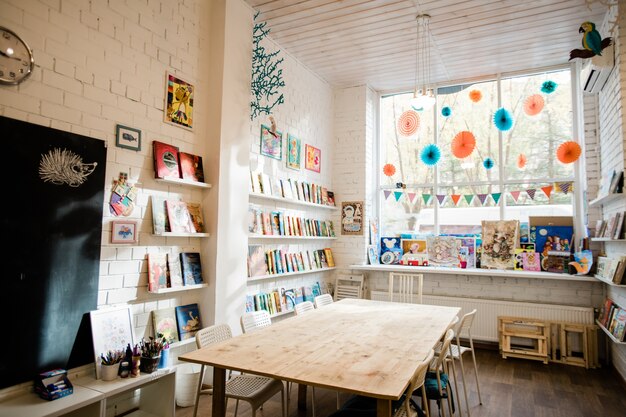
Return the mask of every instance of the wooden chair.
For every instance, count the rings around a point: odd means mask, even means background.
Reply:
[[[315,307],[312,301],[305,301],[303,302],[295,305],[294,311],[296,315],[300,315],[311,311],[314,311]]]
[[[417,303],[422,304],[423,278],[423,274],[407,273],[403,273],[391,272],[389,275],[389,301],[397,301],[407,303]],[[398,293],[394,292],[396,286],[398,289]]]
[[[282,416],[286,417],[285,395],[283,383],[279,380],[263,376],[242,374],[233,377],[230,371],[226,383],[226,399],[232,398],[237,400],[235,411],[235,417],[238,411],[239,400],[245,401],[250,404],[252,411],[252,416],[256,417],[256,410],[276,394],[280,392],[281,396]],[[195,336],[196,344],[199,349],[232,338],[232,332],[230,327],[226,324],[220,324],[207,327],[198,331]],[[199,397],[202,389],[205,365],[202,365],[195,403],[193,416],[196,417],[198,408]]]
[[[334,297],[334,301],[338,301],[344,298],[363,298],[364,275],[338,275],[335,282]]]
[[[333,297],[329,294],[324,294],[317,296],[314,298],[314,302],[315,308],[319,308],[333,303],[334,302]]]

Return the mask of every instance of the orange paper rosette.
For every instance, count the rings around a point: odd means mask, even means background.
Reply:
[[[476,144],[476,140],[472,132],[466,131],[462,131],[456,135],[452,141],[451,145],[451,149],[454,156],[460,159],[470,156],[475,148]]]
[[[408,136],[412,135],[417,132],[420,122],[419,115],[414,110],[408,110],[403,112],[398,120],[397,124],[398,132],[403,136]]]
[[[542,96],[538,94],[535,94],[528,97],[524,102],[524,111],[527,115],[532,116],[539,114],[542,110],[544,106],[544,100]]]
[[[517,166],[519,169],[523,169],[525,166],[527,162],[527,158],[526,158],[525,154],[519,154],[517,160]]]
[[[394,165],[392,164],[385,164],[383,167],[383,172],[386,176],[390,177],[394,175],[396,171],[396,169]]]
[[[561,163],[567,164],[575,162],[580,156],[582,151],[580,146],[577,142],[573,141],[567,141],[558,146],[556,153],[557,158]]]
[[[469,97],[472,102],[477,103],[482,99],[482,95],[481,91],[474,89],[469,92]]]

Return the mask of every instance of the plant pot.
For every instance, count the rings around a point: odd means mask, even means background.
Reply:
[[[158,365],[160,361],[160,354],[159,356],[153,357],[141,357],[140,368],[141,371],[147,373],[151,373],[157,370]]]
[[[101,367],[101,379],[104,381],[109,381],[114,380],[117,378],[119,370],[120,365],[119,361],[118,363],[111,365],[106,365],[102,364]]]

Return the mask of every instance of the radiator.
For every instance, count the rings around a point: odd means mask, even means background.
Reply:
[[[423,295],[423,303],[442,306],[461,307],[460,317],[476,308],[477,312],[472,327],[472,336],[474,340],[498,342],[497,316],[508,316],[540,319],[549,321],[588,324],[594,324],[594,309],[590,307],[583,307],[534,303],[497,300],[476,299],[444,296]],[[371,291],[371,300],[387,301],[389,297],[387,291]],[[416,297],[413,302],[418,302]]]

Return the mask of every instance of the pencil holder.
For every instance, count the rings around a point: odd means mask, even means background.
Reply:
[[[132,377],[136,377],[140,375],[141,356],[132,356],[132,362],[130,376]]]
[[[141,357],[141,371],[146,373],[150,373],[154,372],[157,368],[161,358],[161,356],[157,356],[155,357]]]
[[[109,381],[114,380],[117,378],[119,370],[120,364],[120,362],[117,363],[112,365],[101,365],[101,379],[105,381]]]

